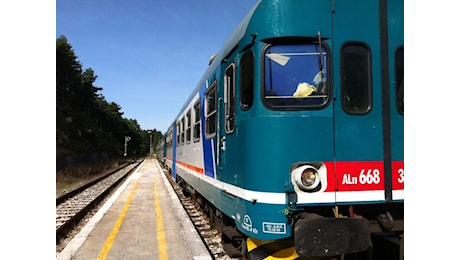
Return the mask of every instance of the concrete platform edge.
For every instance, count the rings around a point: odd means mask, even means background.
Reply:
[[[159,161],[155,161],[157,167],[168,191],[170,197],[172,202],[172,208],[174,208],[174,211],[179,219],[184,220],[181,222],[184,229],[184,240],[189,244],[194,256],[193,259],[196,260],[209,260],[213,259],[204,244],[202,240],[197,231],[179,200],[176,194],[160,166],[158,162]]]

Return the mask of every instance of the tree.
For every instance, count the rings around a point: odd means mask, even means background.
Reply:
[[[63,107],[71,105],[72,101],[75,96],[75,88],[79,86],[82,67],[75,54],[72,47],[64,36],[61,36],[57,39],[56,46],[56,98],[57,106]]]
[[[77,104],[79,107],[78,111],[85,111],[89,113],[93,111],[98,96],[97,92],[102,90],[102,88],[96,87],[92,84],[96,81],[97,76],[94,73],[93,69],[89,68],[81,74],[81,81],[78,98]]]
[[[97,76],[92,68],[88,68],[83,71],[82,66],[72,47],[68,42],[65,36],[60,36],[56,42],[56,119],[57,157],[75,154],[107,154],[113,157],[124,156],[124,136],[130,136],[128,154],[137,156],[148,154],[149,150],[149,135],[147,130],[142,130],[136,119],[124,119],[122,109],[117,103],[106,101],[103,95],[99,93],[103,88],[94,86]],[[158,131],[153,130],[153,147],[158,140]]]

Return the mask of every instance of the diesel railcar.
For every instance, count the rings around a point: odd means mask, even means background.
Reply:
[[[261,259],[266,256],[311,257],[334,257],[375,258],[377,249],[375,241],[381,238],[396,248],[396,258],[403,258],[404,204],[404,19],[403,0],[261,0],[253,7],[211,61],[209,67],[168,129],[157,152],[161,161],[170,169],[171,175],[201,202],[214,218],[220,219],[221,229],[226,238],[226,250],[234,256],[242,255],[252,259]]]

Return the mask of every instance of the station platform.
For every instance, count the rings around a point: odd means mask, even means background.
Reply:
[[[204,260],[212,258],[210,254],[192,223],[159,165],[155,159],[146,159],[138,168],[122,185],[57,257],[58,260],[77,259],[186,259]]]

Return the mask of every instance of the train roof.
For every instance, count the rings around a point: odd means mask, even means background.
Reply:
[[[243,19],[226,41],[223,46],[212,61],[208,68],[204,74],[201,78],[193,91],[186,101],[183,106],[179,111],[172,124],[168,129],[168,131],[172,128],[174,124],[180,116],[183,111],[193,98],[198,92],[209,77],[216,69],[219,65],[222,60],[237,46],[239,42],[244,36],[246,32],[249,23],[255,11],[262,0],[260,0],[255,4]]]

